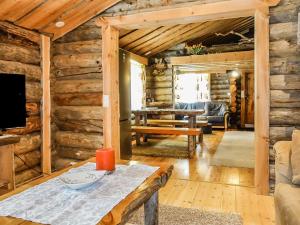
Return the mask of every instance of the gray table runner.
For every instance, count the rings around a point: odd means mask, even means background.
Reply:
[[[127,166],[119,165],[113,174],[104,176],[101,180],[86,188],[78,190],[73,190],[65,186],[61,180],[57,177],[39,185],[33,187],[25,191],[10,197],[0,202],[0,216],[10,216],[30,221],[44,224],[61,225],[92,225],[96,224],[115,206],[128,195],[133,191],[159,168],[143,165],[135,165]],[[80,167],[72,169],[66,173],[74,173],[84,171],[95,170],[95,163],[88,163]]]

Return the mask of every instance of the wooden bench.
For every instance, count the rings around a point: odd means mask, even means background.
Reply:
[[[147,124],[151,125],[164,126],[178,126],[187,127],[189,125],[189,121],[187,120],[172,120],[154,119],[148,119],[147,122]],[[196,125],[197,129],[199,126],[201,129],[201,134],[199,136],[199,143],[202,143],[203,139],[203,134],[202,127],[204,127],[208,125],[208,121],[196,121]]]
[[[188,145],[189,157],[192,157],[195,150],[196,145],[194,137],[203,135],[202,130],[198,128],[185,128],[165,127],[159,127],[139,126],[132,126],[132,131],[136,133],[145,134],[152,134],[171,135],[188,135]],[[136,135],[136,145],[140,145],[139,135]]]
[[[187,120],[170,120],[154,119],[148,119],[147,122],[147,124],[152,125],[165,125],[182,126],[188,126],[189,121]],[[206,121],[196,121],[196,126],[199,127],[207,126],[208,124],[208,122]]]

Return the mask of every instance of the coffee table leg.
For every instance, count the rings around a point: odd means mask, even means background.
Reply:
[[[158,192],[155,192],[148,201],[144,204],[145,222],[144,224],[147,225],[158,225],[158,207],[159,203],[158,196]]]

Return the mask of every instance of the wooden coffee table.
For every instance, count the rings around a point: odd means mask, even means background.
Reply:
[[[98,224],[101,225],[110,225],[125,224],[130,219],[130,215],[136,210],[143,205],[145,210],[145,225],[158,225],[158,193],[159,189],[165,185],[171,175],[173,169],[172,165],[164,163],[156,164],[147,163],[147,165],[153,166],[157,166],[160,168],[149,177],[134,191],[118,204],[105,216],[102,219]],[[14,191],[6,194],[7,195],[0,196],[0,200],[7,198],[46,181],[58,176],[72,168],[78,167],[88,162],[95,162],[95,158],[81,162],[73,166],[52,174],[46,177],[40,178],[32,182],[22,186]],[[10,217],[0,217],[0,224],[21,225],[38,225],[32,222]],[[121,161],[117,164],[124,164],[139,163],[135,161]]]

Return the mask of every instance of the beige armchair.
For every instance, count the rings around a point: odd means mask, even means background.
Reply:
[[[276,225],[300,225],[300,186],[294,185],[291,182],[292,178],[291,157],[291,141],[279,141],[274,145],[274,149],[276,153],[275,169],[276,183],[275,193],[274,197],[275,201],[276,219]]]

